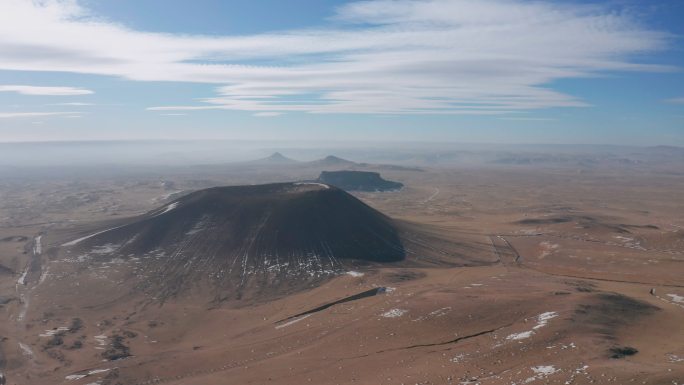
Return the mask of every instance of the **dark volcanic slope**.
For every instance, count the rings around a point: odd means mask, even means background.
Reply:
[[[270,291],[270,295],[281,295],[289,290],[306,287],[352,268],[377,263],[400,262],[415,266],[444,263],[465,265],[483,264],[475,259],[462,256],[470,253],[470,246],[458,245],[435,234],[407,224],[399,223],[373,209],[341,189],[321,183],[281,183],[277,184],[212,188],[191,193],[163,207],[127,221],[113,228],[85,233],[82,237],[62,244],[66,259],[81,264],[84,269],[92,269],[99,264],[119,263],[133,269],[129,278],[138,280],[154,297],[162,299],[198,287],[218,289],[219,298],[257,294]]]
[[[290,277],[316,278],[345,271],[344,265],[356,262],[390,262],[403,260],[406,254],[393,221],[340,189],[317,183],[287,183],[265,185],[212,188],[191,193],[159,209],[131,220],[127,224],[65,243],[71,254],[83,252],[93,258],[111,258],[115,256],[144,256],[144,260],[164,278],[174,277],[186,284],[189,276],[199,279],[208,275],[218,283],[236,283],[240,286],[245,285],[249,278],[265,279],[270,283]]]
[[[386,191],[397,190],[403,187],[402,183],[385,180],[377,172],[355,171],[323,171],[317,179],[321,182],[333,185],[348,191]]]
[[[265,185],[211,188],[193,193],[151,214],[126,229],[114,230],[110,235],[133,229],[141,236],[128,244],[131,250],[138,253],[162,246],[173,239],[200,238],[215,236],[220,239],[209,239],[216,250],[203,250],[212,254],[245,256],[273,256],[271,264],[278,264],[309,255],[329,260],[331,268],[336,259],[353,259],[382,262],[401,260],[404,255],[397,233],[389,219],[341,190],[321,184],[272,184]]]

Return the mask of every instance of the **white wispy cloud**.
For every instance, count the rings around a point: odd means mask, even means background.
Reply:
[[[258,117],[273,117],[282,115],[282,113],[281,112],[269,111],[266,111],[262,112],[258,112],[253,114],[253,116]]]
[[[0,85],[0,92],[14,92],[25,95],[38,96],[73,96],[93,94],[93,91],[81,88],[69,87],[36,86],[22,85]],[[0,61],[4,55],[0,52]],[[0,47],[3,45],[1,42]]]
[[[558,119],[554,118],[545,118],[525,117],[502,117],[497,119],[501,120],[520,121],[555,121]]]
[[[77,102],[67,102],[63,103],[54,103],[49,105],[58,106],[91,106],[95,105],[93,103]]]
[[[81,112],[0,112],[0,118],[30,118],[34,117],[55,116],[76,117],[80,117]]]
[[[666,103],[677,104],[684,104],[684,97],[680,97],[682,98],[673,98],[665,100]]]
[[[550,84],[561,79],[594,76],[613,71],[664,71],[672,68],[633,61],[638,55],[666,49],[670,36],[646,29],[628,15],[600,6],[538,1],[506,0],[379,0],[352,3],[338,9],[333,22],[325,27],[240,36],[212,36],[143,32],[92,15],[75,0],[2,0],[0,4],[0,70],[59,71],[117,76],[137,81],[175,81],[217,84],[216,95],[193,105],[151,107],[159,111],[217,109],[271,112],[416,114],[504,114],[542,108],[587,106],[585,102],[574,96],[554,90]]]

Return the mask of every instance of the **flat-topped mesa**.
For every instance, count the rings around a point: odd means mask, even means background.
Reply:
[[[322,171],[317,181],[330,184],[348,191],[392,191],[401,189],[403,185],[402,183],[385,180],[377,172],[355,171]]]

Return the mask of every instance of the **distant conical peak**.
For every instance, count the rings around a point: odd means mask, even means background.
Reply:
[[[348,163],[350,164],[355,162],[332,155],[329,155],[324,158],[320,161],[322,162],[330,164],[341,163]]]
[[[297,161],[295,160],[287,157],[282,154],[282,153],[278,152],[274,152],[269,156],[258,161],[265,162],[286,163],[292,163]]]

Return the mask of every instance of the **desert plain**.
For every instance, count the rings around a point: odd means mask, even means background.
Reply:
[[[635,163],[602,163],[598,165],[503,162],[473,165],[419,164],[417,168],[331,161],[301,164],[253,162],[210,166],[148,169],[132,174],[109,172],[66,175],[7,176],[0,185],[0,369],[9,384],[136,385],[289,384],[684,384],[684,176],[676,165],[659,167]],[[353,169],[377,171],[386,179],[403,183],[402,190],[383,192],[350,192],[363,203],[398,222],[441,240],[414,251],[409,244],[405,260],[385,263],[353,261],[314,280],[254,288],[243,296],[218,297],[197,277],[186,290],[167,296],[143,288],[146,280],[164,280],[163,271],[143,272],[147,255],[118,255],[106,244],[77,248],[74,241],[115,227],[131,218],[165,208],[189,193],[209,187],[246,185],[315,179],[322,170]],[[424,249],[445,257],[424,259]],[[450,254],[464,256],[452,261]]]

